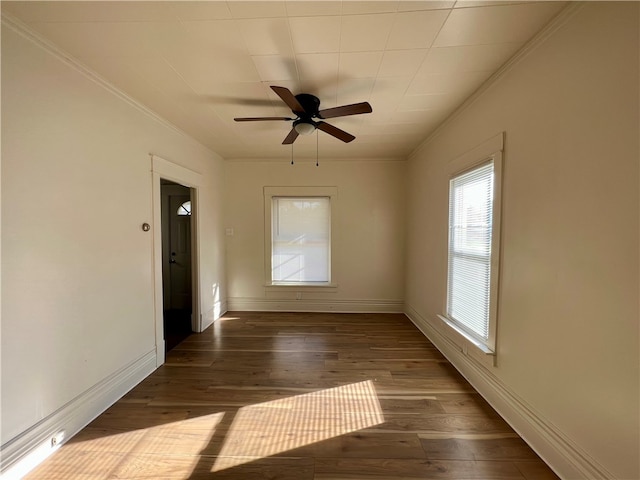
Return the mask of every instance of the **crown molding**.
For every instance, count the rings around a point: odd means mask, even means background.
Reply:
[[[221,157],[221,156],[169,121],[148,107],[141,103],[118,88],[96,72],[68,53],[50,41],[34,31],[26,24],[9,14],[1,12],[1,24],[3,28],[8,28],[39,47],[79,73],[94,83],[155,121],[181,135],[186,137],[199,144],[209,152]]]
[[[456,109],[437,126],[426,138],[408,155],[407,160],[411,160],[416,156],[425,148],[448,126],[458,117],[506,74],[548,39],[552,35],[568,22],[584,5],[585,1],[570,1],[568,5],[564,8],[541,30],[495,72],[473,93]]]

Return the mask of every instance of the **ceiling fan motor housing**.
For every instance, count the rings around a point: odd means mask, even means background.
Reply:
[[[321,118],[318,113],[319,112],[320,100],[315,96],[310,94],[302,93],[301,94],[295,95],[295,97],[303,108],[305,110],[301,112],[293,111],[303,120],[309,120],[314,117],[318,117]]]

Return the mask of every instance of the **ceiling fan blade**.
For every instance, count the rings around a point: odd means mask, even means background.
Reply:
[[[294,120],[293,118],[285,117],[245,117],[243,118],[234,118],[234,121],[238,122],[259,121],[289,121]]]
[[[336,127],[325,122],[317,122],[316,125],[317,128],[325,132],[346,143],[349,143],[356,138],[354,136]]]
[[[372,113],[372,106],[367,102],[358,103],[320,110],[318,113],[319,118],[325,119],[330,118],[368,113]]]
[[[299,135],[295,128],[292,128],[290,132],[287,136],[282,143],[283,145],[292,144],[296,139]]]
[[[304,114],[305,110],[290,90],[285,87],[271,86],[271,88],[284,102],[294,113],[298,114]]]

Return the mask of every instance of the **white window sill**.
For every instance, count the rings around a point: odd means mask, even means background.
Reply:
[[[474,357],[482,363],[491,366],[495,366],[496,352],[483,343],[471,336],[446,317],[441,315],[437,315],[440,321],[439,329],[463,354]]]
[[[316,282],[299,283],[291,282],[279,282],[277,283],[267,283],[265,286],[265,291],[296,292],[302,291],[307,292],[336,292],[338,286],[336,283]]]

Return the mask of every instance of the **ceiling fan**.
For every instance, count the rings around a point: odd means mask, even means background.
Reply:
[[[318,129],[346,143],[350,142],[356,138],[352,135],[323,121],[324,119],[368,113],[372,113],[372,108],[368,102],[364,102],[319,110],[320,100],[314,95],[303,93],[295,95],[286,87],[271,86],[272,90],[282,99],[296,117],[256,117],[234,118],[236,122],[259,121],[293,121],[293,128],[281,144],[292,144],[299,135],[308,135]],[[313,120],[317,118],[321,121]]]

